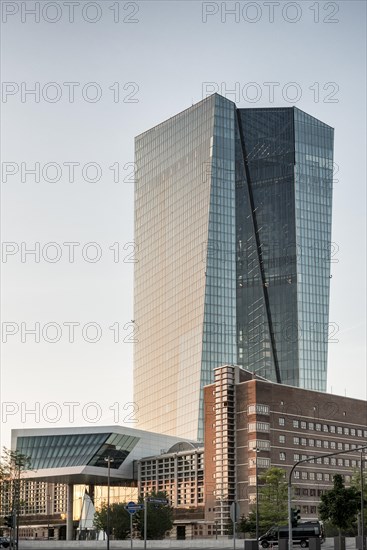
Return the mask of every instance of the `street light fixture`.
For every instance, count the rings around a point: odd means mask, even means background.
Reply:
[[[362,539],[361,543],[362,547],[362,550],[365,550],[365,545],[364,524],[364,475],[363,468],[364,456],[363,449],[361,449],[360,471],[361,481],[361,515],[360,513],[361,519],[361,533]]]
[[[295,469],[298,465],[302,463],[314,461],[319,458],[329,457],[354,452],[362,451],[367,449],[367,445],[352,449],[340,451],[332,453],[323,454],[318,456],[313,456],[306,459],[299,460],[293,465],[290,471],[288,479],[288,523],[289,533],[288,546],[288,550],[293,550],[292,527],[292,510],[291,506],[292,494],[292,475]],[[362,511],[363,503],[362,505],[363,483],[361,478],[361,520],[364,515]],[[364,550],[364,541],[362,541],[362,550]],[[365,529],[361,529],[362,537]],[[361,467],[361,473],[362,471],[362,465]]]
[[[107,537],[107,550],[110,550],[110,466],[113,461],[114,463],[114,458],[109,455],[103,459],[108,463],[107,485]]]
[[[255,472],[256,492],[256,539],[258,542],[259,536],[259,501],[258,480],[258,454],[261,450],[257,447],[256,446],[254,450],[256,454],[255,457]]]

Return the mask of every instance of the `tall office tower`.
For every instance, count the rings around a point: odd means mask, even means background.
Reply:
[[[326,381],[329,295],[333,146],[333,129],[297,108],[269,108],[237,109],[233,102],[215,94],[142,134],[136,138],[135,237],[138,250],[138,261],[135,266],[135,320],[138,338],[134,353],[134,399],[138,408],[139,428],[196,439],[203,436],[202,387],[213,382],[213,368],[225,364],[237,364],[270,380],[310,389],[325,391]]]

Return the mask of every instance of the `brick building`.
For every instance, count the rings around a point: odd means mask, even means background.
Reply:
[[[272,465],[286,470],[287,479],[292,466],[299,460],[315,457],[314,461],[302,464],[296,468],[293,476],[294,504],[301,508],[301,519],[313,519],[317,517],[317,508],[321,494],[332,486],[333,475],[340,472],[348,486],[354,471],[365,457],[360,452],[352,450],[367,444],[367,405],[365,401],[273,383],[234,366],[225,366],[215,369],[215,382],[204,389],[205,414],[205,473],[206,495],[206,519],[218,524],[220,532],[224,534],[229,515],[229,506],[234,499],[239,502],[241,514],[247,515],[256,499],[256,456],[259,475]],[[337,456],[318,458],[322,455],[340,451],[347,451]]]

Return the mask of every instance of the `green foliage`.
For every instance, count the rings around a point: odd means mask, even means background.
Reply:
[[[152,540],[160,540],[164,538],[167,532],[171,530],[173,526],[173,511],[171,506],[165,505],[158,505],[151,503],[147,503],[147,539]],[[143,510],[136,514],[136,521],[142,540],[144,537],[144,512]],[[165,492],[153,492],[145,496],[156,498],[168,498]],[[138,502],[143,503],[144,501],[142,497],[140,497]]]
[[[355,468],[353,471],[351,482],[351,486],[356,488],[360,495],[361,493],[361,472],[360,468]],[[364,505],[364,526],[367,531],[367,473],[364,469],[363,479],[363,483]]]
[[[351,529],[358,513],[360,504],[360,494],[355,487],[346,488],[344,485],[343,479],[340,474],[333,475],[333,489],[325,492],[321,497],[321,502],[319,506],[319,515],[321,520],[329,522],[339,530],[339,533]]]
[[[31,469],[31,458],[23,454],[18,451],[13,451],[3,446],[3,453],[0,459],[0,481],[9,481],[20,478],[23,471]]]
[[[121,540],[126,539],[130,532],[130,514],[125,509],[125,503],[114,503],[110,505],[110,534],[113,535],[114,539]],[[96,529],[107,532],[107,504],[103,504],[100,510],[96,511],[94,518],[94,525]]]
[[[241,516],[238,528],[240,532],[249,533],[252,538],[255,537],[256,533],[256,514],[254,510],[252,510],[247,517],[243,516]]]
[[[259,486],[258,490],[259,496],[259,502],[258,506],[259,512],[259,533],[261,534],[265,532],[274,525],[281,525],[287,523],[288,515],[287,501],[288,495],[288,489],[284,470],[276,467],[272,467],[259,477]],[[254,536],[256,531],[256,510],[254,505],[247,518],[241,518],[239,525],[240,531],[250,533],[251,536]]]
[[[10,510],[17,510],[18,512],[22,504],[20,497],[20,485],[23,472],[31,469],[31,461],[29,457],[17,451],[13,451],[4,447],[3,448],[3,453],[0,459],[0,492],[1,506],[9,507]]]

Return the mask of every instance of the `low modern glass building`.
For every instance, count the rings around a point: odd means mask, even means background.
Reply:
[[[134,319],[137,329],[134,363],[134,399],[139,407],[139,425],[145,429],[202,440],[204,416],[202,390],[205,385],[212,382],[214,369],[223,364],[237,364],[270,380],[310,389],[326,391],[333,162],[333,128],[296,108],[237,109],[234,103],[219,95],[215,94],[140,135],[136,139],[135,236],[138,253],[135,268],[135,306]]]
[[[111,485],[111,502],[115,501],[112,487],[137,488],[138,480],[137,461],[146,456],[159,455],[177,444],[187,442],[177,437],[114,425],[114,426],[66,428],[41,428],[12,430],[12,439],[11,448],[30,458],[30,468],[22,474],[22,490],[28,501],[27,515],[31,515],[31,509],[33,504],[38,523],[42,526],[42,515],[51,516],[51,504],[58,517],[64,511],[65,538],[72,541],[74,512],[78,487],[87,485],[93,500],[97,499],[96,487],[99,487],[100,498],[107,497],[106,485]],[[11,500],[11,494],[0,493],[0,508],[7,513]],[[117,501],[121,501],[123,491],[119,491]]]

